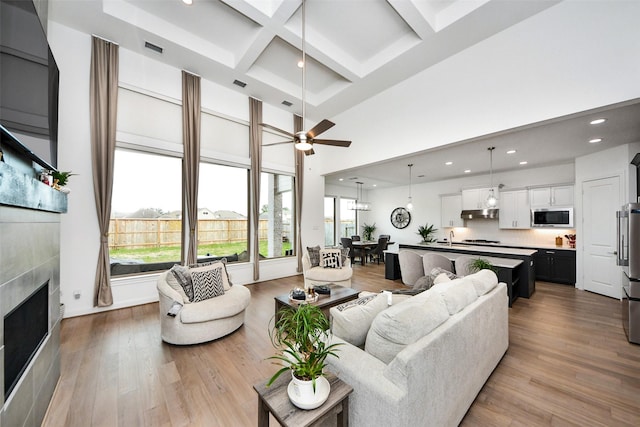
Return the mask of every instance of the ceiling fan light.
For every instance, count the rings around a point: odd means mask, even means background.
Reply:
[[[303,151],[307,151],[311,149],[312,148],[312,144],[308,143],[305,139],[304,141],[301,140],[295,144],[295,148],[298,150]]]

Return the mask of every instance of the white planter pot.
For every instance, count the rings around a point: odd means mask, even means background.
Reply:
[[[292,403],[299,408],[304,409],[314,409],[322,405],[328,398],[330,389],[330,385],[327,379],[323,376],[316,379],[316,387],[314,393],[312,381],[305,381],[297,379],[292,372],[292,379],[288,386],[288,394]]]

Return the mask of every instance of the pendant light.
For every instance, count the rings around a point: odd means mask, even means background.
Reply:
[[[302,0],[302,5],[302,58],[301,63],[302,67],[302,127],[305,128],[306,108],[305,96],[306,88],[306,50],[305,27],[306,16],[305,9],[306,0]],[[294,145],[297,150],[306,151],[312,149],[312,145],[307,141],[306,132],[304,131],[300,131],[295,134],[298,136],[298,141]]]
[[[485,203],[488,208],[494,208],[498,205],[498,200],[494,193],[493,183],[492,176],[492,157],[495,147],[489,147],[488,149],[490,153],[490,187],[489,194],[487,198]]]
[[[371,204],[368,202],[362,200],[363,196],[362,195],[362,190],[363,182],[356,182],[357,187],[356,200],[348,204],[348,209],[352,210],[361,211],[369,211],[371,208]]]
[[[413,210],[413,206],[411,193],[412,181],[412,168],[413,164],[408,164],[409,170],[409,193],[408,202],[406,206],[407,211],[411,211]]]

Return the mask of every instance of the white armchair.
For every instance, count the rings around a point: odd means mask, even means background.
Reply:
[[[305,283],[305,288],[308,289],[317,285],[326,285],[331,283],[351,288],[351,278],[353,273],[350,258],[347,257],[342,268],[325,268],[321,266],[312,267],[309,255],[307,250],[305,250],[302,259],[303,274]]]

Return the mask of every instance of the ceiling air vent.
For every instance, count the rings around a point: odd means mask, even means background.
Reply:
[[[292,102],[285,100],[281,102],[283,103],[282,104],[288,107],[292,106],[293,105]]]
[[[248,84],[246,83],[241,81],[236,79],[237,80],[234,80],[233,84],[239,86],[243,88]]]
[[[162,54],[163,52],[163,48],[159,46],[153,44],[147,41],[145,41],[145,47],[158,53]]]

